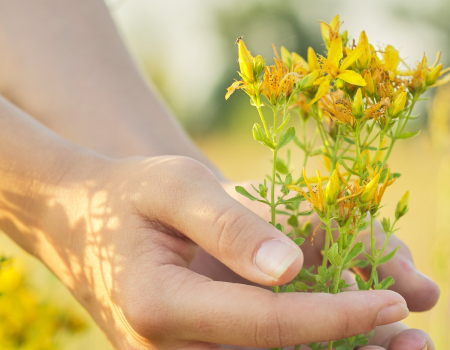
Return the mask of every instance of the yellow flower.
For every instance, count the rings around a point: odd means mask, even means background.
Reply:
[[[396,180],[396,178],[390,180],[390,169],[388,169],[388,172],[384,182],[383,183],[383,184],[377,192],[375,196],[374,195],[374,200],[373,202],[374,206],[379,206],[381,202],[382,198],[387,187],[388,187],[393,184]]]
[[[365,69],[369,67],[372,60],[373,52],[375,51],[372,46],[373,45],[367,44],[365,49],[358,59],[356,61],[356,67],[359,69]],[[363,41],[368,42],[368,40],[364,31],[363,31],[360,36],[358,43],[363,42]]]
[[[362,96],[361,89],[359,88],[356,93],[352,105],[352,109],[353,115],[357,118],[359,118],[363,116],[364,112],[364,106]]]
[[[247,49],[242,39],[239,38],[237,42],[238,46],[239,63],[240,67],[240,72],[238,72],[243,80],[236,81],[228,88],[225,97],[226,101],[236,89],[243,89],[249,96],[254,97],[256,92],[255,91],[255,84],[260,84],[254,80],[257,79],[260,72],[264,66],[264,61],[261,56],[257,56],[256,60]],[[257,74],[254,74],[256,68]]]
[[[320,174],[318,170],[316,170],[317,176],[317,187],[313,190],[310,184],[310,180],[306,176],[305,169],[303,169],[303,174],[304,180],[307,186],[309,191],[309,195],[299,187],[295,185],[287,185],[288,189],[295,191],[301,194],[307,201],[311,203],[314,208],[320,213],[323,213],[325,209],[324,191],[321,186],[322,178],[321,180]]]
[[[398,68],[398,64],[400,63],[400,59],[398,51],[393,47],[389,45],[388,45],[385,50],[383,57],[383,62],[384,68],[389,74],[390,80],[394,80],[395,76],[399,73]]]
[[[397,205],[395,216],[397,220],[406,214],[408,210],[409,192],[410,191],[407,191]]]
[[[407,97],[407,93],[408,92],[404,91],[402,93],[397,96],[393,103],[392,108],[392,115],[394,116],[396,115],[404,109]]]
[[[263,82],[261,88],[261,93],[266,96],[269,101],[274,105],[276,104],[279,97],[284,96],[288,97],[292,94],[292,89],[297,78],[293,75],[289,75],[286,65],[282,62],[275,58],[275,66],[265,67],[264,74]]]
[[[309,103],[312,104],[324,96],[328,91],[332,79],[341,79],[346,82],[354,85],[365,86],[366,82],[361,75],[352,70],[347,70],[365,50],[367,45],[367,41],[362,40],[355,49],[351,51],[341,63],[340,62],[343,57],[342,46],[342,39],[339,37],[331,41],[330,48],[328,52],[327,58],[320,56],[320,64],[321,68],[326,75],[322,79],[317,93],[314,99]]]
[[[308,50],[307,57],[309,69],[310,71],[319,70],[320,68],[318,60],[316,55],[312,47],[309,47]]]
[[[253,71],[253,61],[254,59],[250,52],[251,51],[248,51],[242,39],[238,40],[238,51],[239,57],[240,73],[244,81],[248,83],[250,83],[254,82]]]
[[[330,205],[334,204],[339,194],[340,186],[338,171],[335,168],[331,176],[325,190],[325,202],[329,205]]]
[[[337,15],[331,20],[330,24],[328,24],[322,21],[320,21],[321,31],[322,36],[327,48],[329,47],[331,41],[339,37],[339,31],[340,27],[343,22],[339,22],[339,15]]]
[[[374,198],[376,194],[378,189],[378,185],[380,177],[380,172],[378,168],[378,166],[375,171],[369,166],[366,167],[369,171],[369,175],[370,181],[363,187],[363,191],[361,193],[359,197],[361,202],[363,203],[367,203],[371,202]]]

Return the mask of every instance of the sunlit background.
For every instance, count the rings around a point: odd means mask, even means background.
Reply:
[[[198,145],[229,179],[238,181],[263,178],[270,167],[268,151],[252,139],[251,128],[258,117],[244,94],[235,94],[226,102],[224,98],[226,89],[238,74],[236,38],[243,35],[249,50],[266,58],[273,57],[272,42],[304,56],[309,45],[319,53],[323,52],[317,19],[328,21],[336,14],[340,14],[344,29],[356,36],[364,29],[370,41],[381,46],[391,44],[400,49],[401,57],[413,66],[425,52],[431,61],[440,49],[444,66],[450,66],[450,2],[445,0],[383,0],[371,1],[345,0],[288,1],[234,0],[221,1],[201,0],[109,0],[107,4],[130,50],[148,78]],[[406,190],[410,189],[410,210],[398,234],[411,248],[417,268],[438,282],[442,292],[439,304],[429,312],[410,315],[406,321],[409,326],[426,330],[434,340],[437,349],[450,349],[450,89],[443,87],[416,109],[422,116],[411,126],[411,130],[424,129],[420,136],[398,143],[390,162],[392,169],[404,175],[386,192],[383,213],[392,217],[398,200]],[[111,349],[103,335],[60,283],[37,261],[27,256],[3,236],[0,241],[1,251],[15,258],[12,267],[0,274],[0,291],[4,294],[0,301],[0,348],[5,349]],[[310,161],[310,168],[323,168],[322,159]]]

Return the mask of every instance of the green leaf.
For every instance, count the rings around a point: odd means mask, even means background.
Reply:
[[[299,291],[306,291],[312,289],[312,287],[305,284],[306,283],[300,282],[296,282],[295,285],[295,289]]]
[[[348,254],[344,262],[344,265],[348,264],[350,262],[365,249],[364,248],[363,242],[359,242],[357,243],[356,243]]]
[[[419,130],[415,132],[406,132],[398,136],[397,135],[397,139],[406,139],[411,138],[415,136],[420,134],[421,130]]]
[[[290,112],[283,121],[281,125],[277,128],[275,133],[277,134],[284,129],[284,128],[289,121],[290,119]]]
[[[274,293],[280,293],[280,289],[279,286],[273,286],[272,289]]]
[[[293,284],[289,284],[286,289],[286,292],[289,293],[295,292],[295,288]]]
[[[294,239],[294,243],[299,246],[300,246],[305,242],[305,238],[301,237]]]
[[[287,237],[291,237],[294,231],[292,229],[290,232],[286,234]]]
[[[381,258],[378,263],[381,264],[383,264],[391,260],[394,256],[396,252],[399,248],[399,246],[392,251]]]
[[[314,150],[309,153],[310,158],[311,157],[323,154],[325,153],[320,149],[316,149],[318,150]]]
[[[299,226],[298,217],[295,215],[291,215],[287,221],[288,224],[293,227],[297,228]]]
[[[246,189],[241,186],[235,186],[235,190],[240,194],[248,198],[253,201],[257,201],[258,199],[250,194]]]
[[[328,252],[328,258],[332,265],[336,266],[337,267],[341,267],[342,265],[342,258],[339,253],[338,250],[339,252],[338,244],[336,243],[334,243],[331,247]]]
[[[276,214],[282,215],[286,215],[291,216],[292,214],[288,212],[280,210],[276,210]]]
[[[364,254],[371,264],[374,264],[375,262],[375,261],[371,256],[366,253],[364,253]]]
[[[259,124],[255,123],[252,130],[254,139],[266,146],[272,149],[276,149],[277,145],[272,141],[269,139],[265,132]]]
[[[343,137],[343,138],[346,142],[350,144],[355,145],[355,144],[354,140],[347,137]]]
[[[305,146],[296,136],[294,139],[294,143],[300,148],[304,151],[305,151]]]
[[[349,168],[344,161],[345,160],[339,159],[339,164],[343,166],[349,173],[357,176],[360,177],[361,175],[357,172]]]
[[[287,286],[285,285],[283,285],[281,290],[283,294],[284,293],[285,293],[287,289]]]
[[[311,210],[302,212],[300,212],[296,215],[301,216],[307,216],[313,213],[314,211],[312,208]]]
[[[278,158],[276,161],[276,170],[280,173],[284,175],[288,174],[289,172],[289,171],[286,165],[283,160],[282,160]]]
[[[280,231],[284,233],[284,226],[282,224],[278,223],[277,223],[275,227]]]
[[[357,281],[358,289],[361,290],[368,290],[368,288],[366,282],[364,282],[359,274],[356,274],[355,277],[356,283]]]
[[[395,283],[394,278],[390,276],[386,278],[379,283],[375,285],[374,284],[374,289],[377,290],[385,290],[389,288],[389,287]]]
[[[280,149],[288,144],[295,136],[295,131],[294,127],[289,127],[283,135],[280,140],[278,145],[278,149]]]

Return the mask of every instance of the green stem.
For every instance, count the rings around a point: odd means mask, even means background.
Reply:
[[[276,212],[275,193],[275,186],[276,170],[277,150],[276,148],[274,151],[273,149],[273,163],[272,172],[271,193],[271,223],[274,227],[276,225],[275,218],[276,220],[276,215],[275,217]]]
[[[353,135],[354,140],[355,144],[356,153],[358,166],[358,171],[362,176],[363,171],[363,167],[361,154],[360,145],[360,134],[359,136],[360,130],[360,123],[361,122],[357,121],[357,126],[356,131]]]
[[[395,134],[392,138],[392,140],[387,153],[383,161],[383,165],[386,164],[386,163],[389,158],[394,145],[398,137],[403,131],[412,113],[412,111],[416,102],[417,102],[417,98],[415,96],[412,101],[411,105],[409,109],[408,113],[402,125],[401,121],[398,122],[397,127]]]
[[[337,126],[338,128],[338,132],[335,143],[332,157],[331,161],[330,170],[330,177],[336,166],[337,158],[337,154],[339,147],[339,143],[341,135],[341,128],[339,124]]]
[[[371,255],[374,260],[375,258],[375,243],[374,232],[373,221],[373,216],[371,213],[370,217],[371,235]]]
[[[259,103],[258,103],[257,108],[258,111],[262,122],[267,136],[268,137],[270,138],[270,134],[268,128],[262,112]],[[259,96],[258,95],[257,102],[259,102],[260,102]]]
[[[329,341],[328,346],[328,350],[332,350],[333,348],[333,341]]]

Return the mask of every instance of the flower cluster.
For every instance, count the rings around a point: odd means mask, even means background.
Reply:
[[[253,57],[241,38],[237,39],[241,77],[228,88],[226,99],[237,90],[243,90],[257,109],[263,126],[256,123],[253,128],[253,137],[271,150],[273,156],[270,195],[268,200],[266,183],[255,190],[262,199],[257,198],[241,187],[237,188],[238,192],[251,199],[266,203],[271,209],[271,223],[285,233],[285,228],[277,220],[277,215],[289,215],[288,224],[293,228],[288,234],[298,244],[302,244],[306,236],[312,238],[321,231],[324,235],[323,261],[316,275],[309,270],[303,271],[292,285],[273,288],[276,293],[291,290],[336,293],[344,291],[348,287],[341,276],[343,270],[356,266],[372,265],[372,273],[368,282],[356,275],[359,290],[386,289],[394,283],[391,276],[379,282],[376,268],[394,256],[395,252],[384,255],[384,249],[375,249],[375,239],[371,240],[365,254],[366,260],[354,260],[364,249],[362,242],[357,243],[358,232],[366,228],[369,222],[373,238],[373,223],[379,212],[386,189],[393,184],[400,175],[391,171],[388,161],[397,140],[415,137],[419,132],[406,131],[407,122],[417,117],[412,116],[413,107],[427,89],[450,82],[449,69],[443,69],[439,52],[433,65],[429,65],[426,55],[411,69],[400,56],[399,51],[392,46],[376,47],[370,43],[365,32],[361,32],[357,40],[349,40],[347,31],[341,32],[342,23],[337,15],[330,23],[320,22],[325,51],[322,56],[309,47],[306,59],[282,46],[280,55],[274,44],[274,65],[268,66],[262,56]],[[292,141],[303,151],[302,170],[297,179],[289,165],[280,159],[278,152]],[[383,248],[395,230],[396,222],[408,212],[408,191],[398,203],[393,222],[383,218],[382,225],[386,238]],[[315,177],[307,177],[307,161],[313,156],[322,156],[327,174],[323,177],[317,169]],[[354,337],[334,343],[339,350],[352,349],[367,342],[367,336]],[[321,223],[313,233],[308,225],[299,227],[299,220],[313,212],[317,214]],[[296,136],[295,128],[288,126],[293,112],[298,112],[302,129],[301,136]],[[315,123],[316,132],[311,136],[305,131],[308,122]],[[300,212],[301,201],[308,201],[311,211]],[[264,114],[268,109],[273,116],[272,123],[268,123]],[[276,195],[276,183],[281,184],[281,193]],[[333,341],[327,348],[333,349]],[[297,195],[287,196],[292,191]]]

